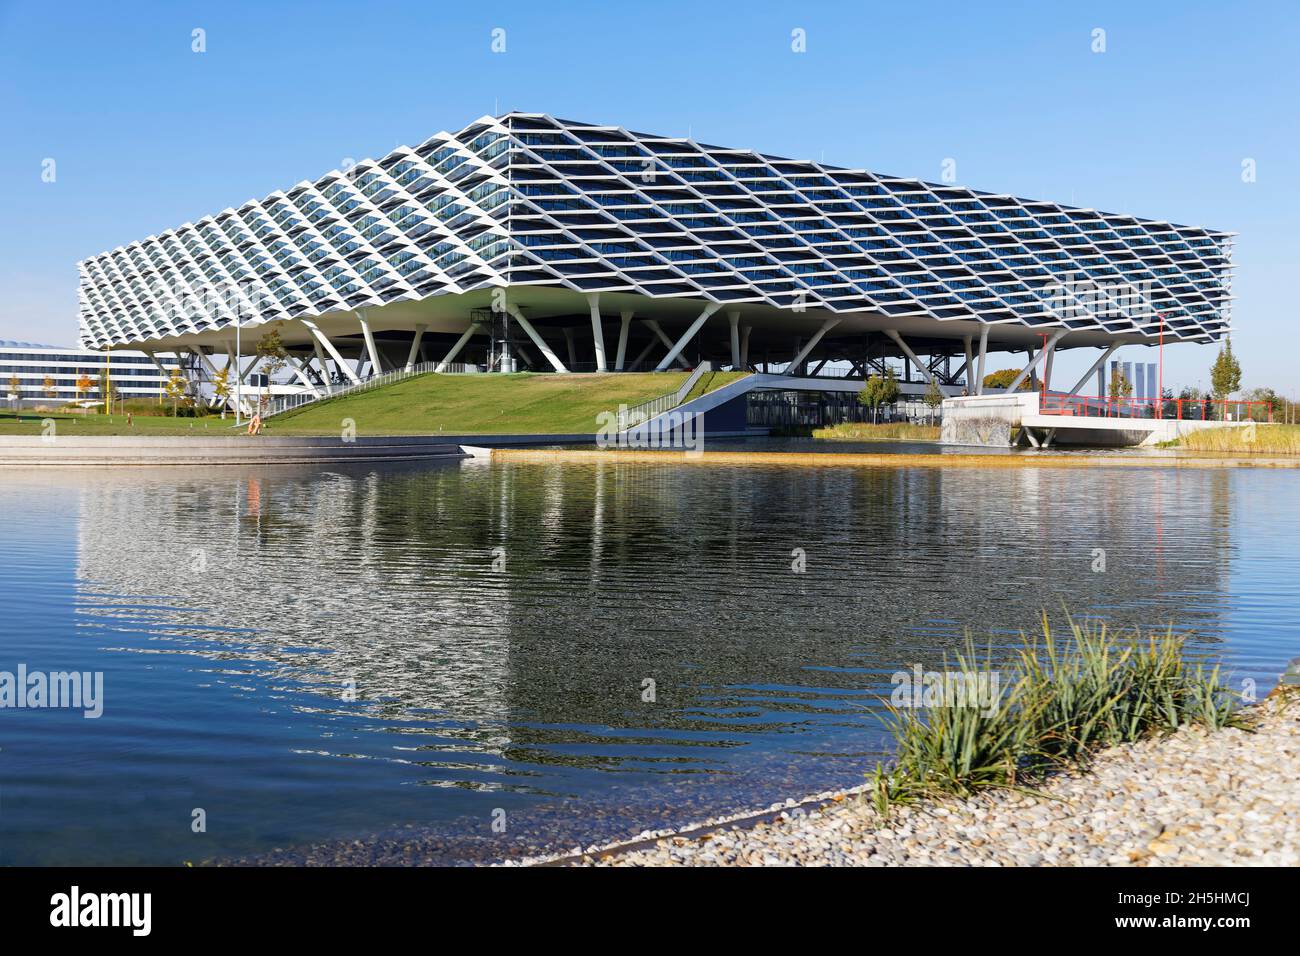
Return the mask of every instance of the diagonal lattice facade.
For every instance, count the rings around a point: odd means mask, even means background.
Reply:
[[[515,112],[407,147],[80,262],[81,343],[97,348],[179,339],[272,321],[312,318],[499,287],[555,287],[580,292],[622,293],[834,315],[864,315],[930,321],[937,337],[949,321],[1134,337],[1213,342],[1229,330],[1232,234],[772,156]]]

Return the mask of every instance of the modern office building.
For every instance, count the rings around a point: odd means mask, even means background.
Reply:
[[[1058,349],[1089,347],[1103,350],[1080,387],[1119,345],[1217,341],[1230,329],[1231,233],[908,179],[533,114],[508,113],[324,175],[80,262],[81,343],[87,347],[190,351],[211,371],[211,355],[233,352],[238,323],[243,354],[272,327],[295,356],[291,369],[304,384],[347,380],[421,361],[554,371],[661,369],[700,362],[814,374],[825,367],[856,378],[900,359],[910,375],[950,388],[981,380],[988,352],[1028,352],[1024,375],[1048,376]]]
[[[152,357],[142,352],[128,350],[105,352],[40,345],[24,342],[0,341],[0,396],[7,407],[17,401],[23,407],[60,405],[76,401],[96,401],[102,399],[101,380],[105,375],[118,396],[125,399],[161,397],[164,393],[164,382],[178,363],[172,354],[157,353]],[[78,382],[89,383],[85,388],[78,388]]]

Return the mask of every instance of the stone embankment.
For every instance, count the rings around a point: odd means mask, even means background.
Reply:
[[[1189,726],[1169,736],[1113,748],[1098,755],[1086,771],[1059,775],[1040,787],[1041,796],[998,790],[974,798],[905,806],[883,821],[859,789],[829,796],[816,807],[778,810],[775,819],[747,826],[731,825],[669,835],[627,851],[619,847],[593,848],[570,863],[623,866],[842,865],[1139,866],[1226,865],[1296,866],[1300,857],[1300,691],[1269,698],[1253,710],[1257,723],[1253,732],[1230,729],[1212,732]]]

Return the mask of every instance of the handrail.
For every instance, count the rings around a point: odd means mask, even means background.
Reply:
[[[1272,422],[1272,403],[1267,401],[1202,398],[1145,398],[1078,395],[1047,394],[1043,395],[1041,413],[1047,415],[1123,418],[1140,418],[1186,420],[1234,420],[1227,417],[1232,410],[1238,421],[1253,421],[1253,410],[1263,407],[1267,422]],[[1220,406],[1216,417],[1214,406]]]
[[[681,386],[674,391],[630,407],[620,407],[619,420],[619,430],[622,431],[653,418],[682,404],[703,375],[713,371],[712,363],[708,360],[699,364]]]

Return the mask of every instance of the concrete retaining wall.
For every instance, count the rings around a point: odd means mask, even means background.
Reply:
[[[595,434],[543,434],[459,435],[441,434],[428,436],[360,437],[348,443],[334,437],[249,436],[237,435],[206,437],[164,436],[58,436],[48,441],[39,436],[0,436],[0,467],[91,466],[138,466],[256,464],[264,465],[418,460],[475,457],[466,447],[492,448],[549,445],[595,445]],[[706,431],[704,438],[749,437],[752,430]]]
[[[1071,444],[1113,446],[1150,446],[1174,440],[1196,431],[1214,428],[1241,428],[1252,427],[1250,422],[1154,419],[1093,418],[1085,416],[1034,415],[1024,417],[1023,424],[1043,435],[1050,433],[1052,444]]]
[[[59,436],[49,440],[38,436],[0,436],[0,466],[42,467],[47,466],[120,466],[274,464],[393,460],[398,461],[467,457],[458,444],[442,438],[416,437],[358,438],[346,443],[341,438],[246,436],[211,437],[129,436]]]
[[[941,442],[948,444],[1004,447],[1010,447],[1012,430],[1021,425],[1023,419],[1039,411],[1039,393],[1031,391],[950,398],[943,400],[942,412]]]

